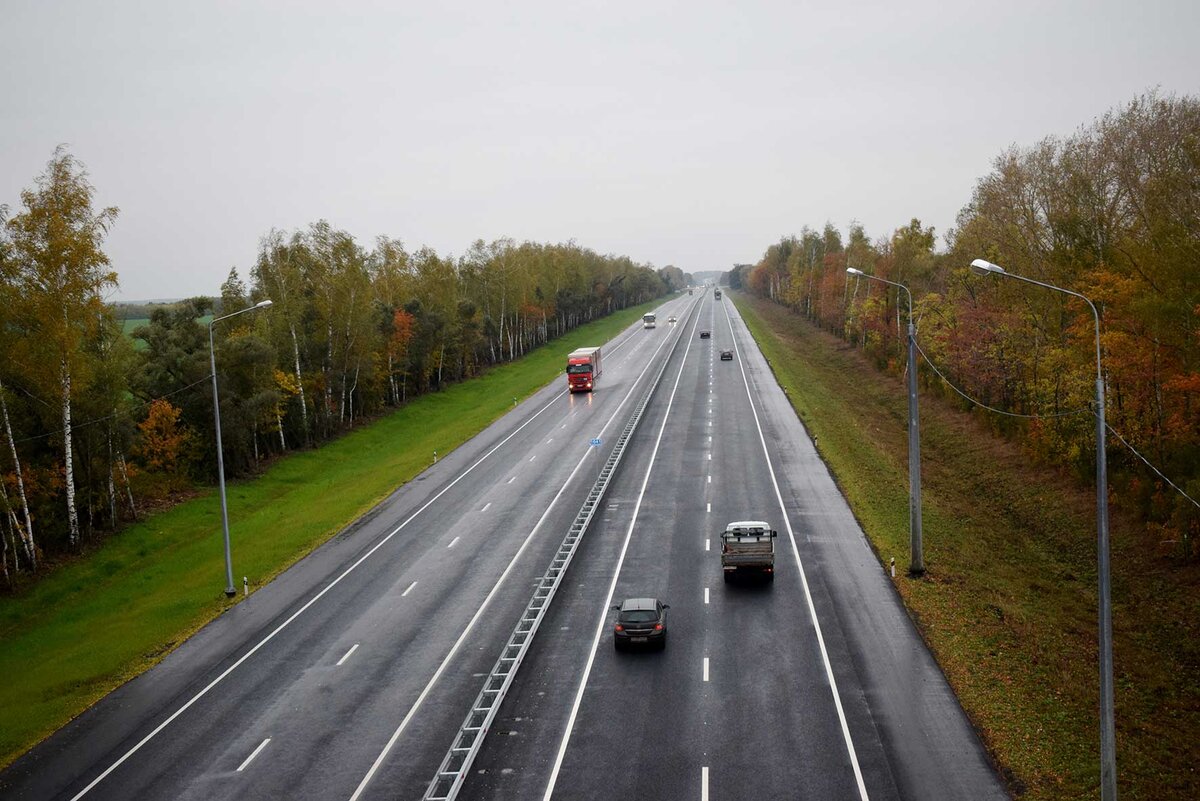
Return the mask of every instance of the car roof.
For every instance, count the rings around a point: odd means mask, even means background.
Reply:
[[[739,528],[743,529],[758,528],[769,529],[768,523],[761,521],[736,521],[728,524],[726,529],[732,529]]]
[[[625,600],[621,605],[621,611],[648,610],[657,610],[658,601],[654,598],[631,598]]]

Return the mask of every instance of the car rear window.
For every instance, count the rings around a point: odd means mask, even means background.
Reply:
[[[621,622],[632,623],[642,623],[655,621],[658,617],[657,613],[653,610],[629,610],[621,613],[620,618]]]

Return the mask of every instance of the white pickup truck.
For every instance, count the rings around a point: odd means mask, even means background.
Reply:
[[[768,523],[761,521],[737,521],[729,523],[721,535],[721,560],[725,582],[729,582],[737,572],[754,572],[762,574],[769,582],[774,578],[774,559],[776,531],[769,528]]]

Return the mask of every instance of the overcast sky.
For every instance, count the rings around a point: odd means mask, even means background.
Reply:
[[[247,277],[260,237],[274,226],[290,231],[324,217],[368,246],[379,233],[459,255],[476,239],[572,240],[600,251],[697,272],[755,260],[778,237],[830,221],[843,230],[855,218],[876,238],[916,217],[944,234],[995,157],[1011,144],[1028,145],[1047,135],[1064,135],[1155,86],[1165,93],[1200,94],[1200,1],[1078,2],[664,2],[414,3],[248,2],[0,2],[0,201],[15,209],[60,142],[87,165],[101,205],[119,205],[121,214],[105,246],[121,281],[117,300],[214,294],[233,265]]]

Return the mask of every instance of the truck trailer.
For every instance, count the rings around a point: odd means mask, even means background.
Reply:
[[[582,348],[571,352],[568,357],[566,370],[569,392],[592,392],[597,378],[601,373],[601,348],[597,346]]]

